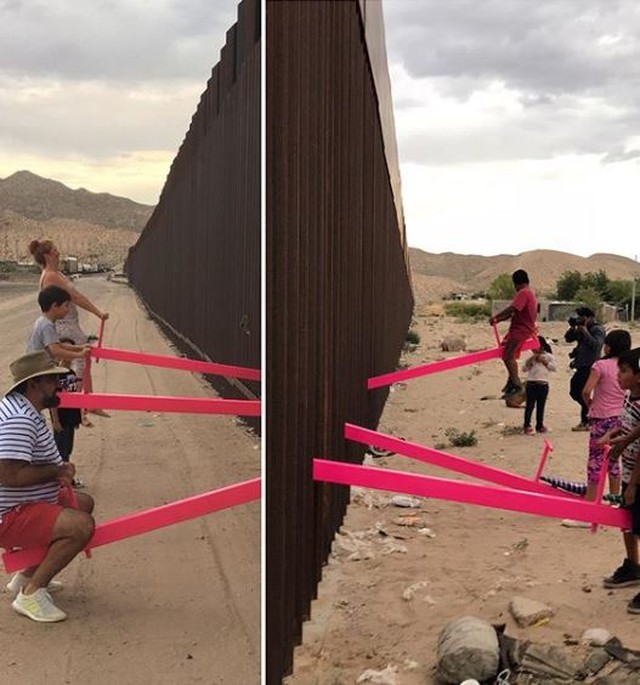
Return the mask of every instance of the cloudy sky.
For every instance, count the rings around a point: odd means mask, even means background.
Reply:
[[[84,2],[73,0],[0,0],[0,179],[22,169],[61,181],[72,188],[83,187],[96,192],[107,192],[155,205],[172,161],[188,129],[190,120],[224,43],[227,29],[237,20],[237,0],[104,0]]]
[[[435,253],[450,251],[465,254],[514,254],[533,249],[555,249],[585,256],[602,251],[639,259],[638,229],[640,204],[635,200],[640,186],[640,2],[631,0],[384,0],[385,25],[401,166],[405,215],[410,245]]]

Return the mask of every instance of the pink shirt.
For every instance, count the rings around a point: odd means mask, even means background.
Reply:
[[[620,416],[625,396],[625,391],[620,388],[617,379],[617,373],[618,367],[617,358],[611,358],[607,359],[601,359],[595,362],[592,367],[592,373],[598,374],[598,380],[593,393],[593,398],[589,410],[589,417],[601,419]]]

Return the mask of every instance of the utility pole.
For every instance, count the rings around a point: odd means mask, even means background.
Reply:
[[[636,292],[636,288],[637,276],[634,275],[633,282],[632,291],[631,308],[631,312],[630,319],[632,323],[635,319],[635,308]],[[637,263],[638,257],[636,254],[634,258]]]

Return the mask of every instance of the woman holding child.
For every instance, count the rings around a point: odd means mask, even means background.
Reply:
[[[56,329],[60,336],[73,340],[76,345],[85,345],[89,339],[80,326],[78,312],[78,306],[102,320],[108,319],[109,314],[100,310],[84,295],[77,290],[69,279],[60,271],[60,253],[50,240],[39,241],[34,239],[29,246],[29,250],[35,261],[40,267],[42,271],[39,286],[40,290],[52,285],[59,286],[68,292],[71,298],[69,310],[66,316],[56,322]],[[72,367],[79,380],[83,379],[85,368],[85,359],[74,360]],[[86,375],[85,386],[88,392],[92,391],[90,372]],[[90,411],[101,416],[109,416],[104,410],[96,409]],[[82,424],[91,425],[84,415]]]

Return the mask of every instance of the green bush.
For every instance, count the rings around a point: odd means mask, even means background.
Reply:
[[[451,445],[458,447],[476,446],[478,442],[475,431],[463,432],[455,428],[449,428],[445,430],[445,434],[448,438]]]
[[[456,301],[445,304],[444,308],[447,315],[454,317],[462,321],[477,320],[485,319],[491,317],[491,306],[489,303]]]
[[[406,343],[414,345],[418,345],[420,342],[420,336],[418,332],[414,330],[409,330],[406,335],[405,340]]]

